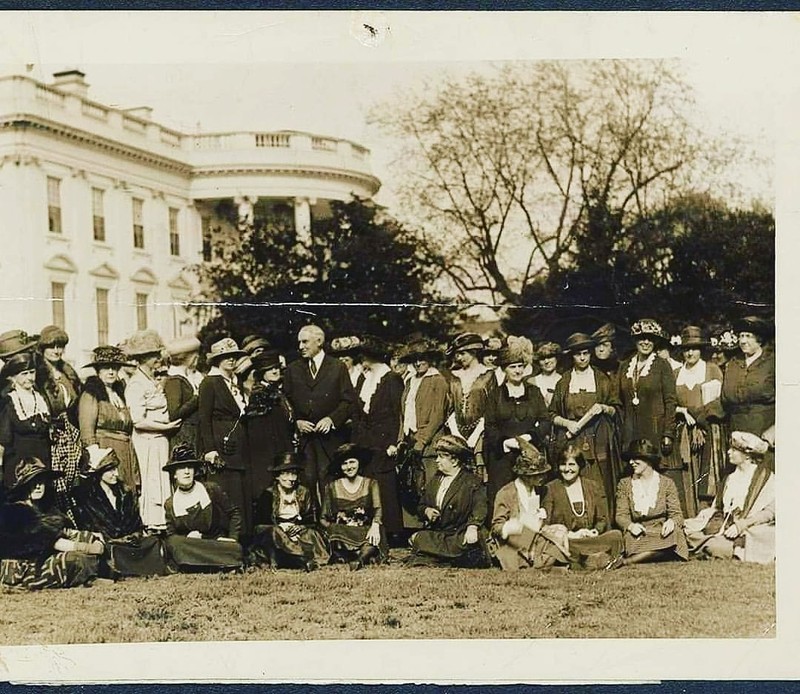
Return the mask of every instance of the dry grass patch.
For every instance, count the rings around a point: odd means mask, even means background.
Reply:
[[[661,637],[775,637],[774,568],[731,562],[692,562],[685,564],[637,566],[607,573],[546,573],[531,571],[508,574],[495,570],[406,569],[396,564],[371,568],[353,574],[343,566],[330,566],[312,574],[288,571],[251,570],[244,574],[178,575],[163,578],[129,579],[111,586],[30,593],[3,588],[0,641],[5,644],[29,644],[229,640],[524,638]],[[736,609],[719,609],[728,603]]]

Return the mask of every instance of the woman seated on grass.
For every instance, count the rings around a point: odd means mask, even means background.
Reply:
[[[513,571],[530,567],[544,569],[569,565],[569,550],[566,527],[544,523],[548,515],[543,505],[547,490],[545,484],[551,469],[543,453],[523,438],[517,437],[520,450],[512,469],[517,478],[501,488],[496,495],[491,529],[496,549],[495,555],[504,571]]]
[[[296,453],[278,453],[273,470],[274,482],[272,487],[264,491],[258,502],[259,516],[269,515],[271,523],[266,525],[257,525],[251,551],[251,560],[257,564],[265,554],[272,568],[302,568],[310,572],[329,562],[330,554],[324,537],[317,526],[311,494],[308,488],[298,482],[298,473],[303,468]]]
[[[104,553],[104,545],[95,533],[67,528],[68,518],[57,509],[52,480],[63,473],[50,470],[40,459],[31,457],[22,459],[15,467],[14,480],[8,492],[10,501],[0,506],[0,584],[30,589],[65,588],[93,583],[97,579],[99,557]]]
[[[377,481],[358,474],[369,459],[369,451],[347,442],[336,450],[332,463],[332,476],[337,478],[324,489],[321,522],[327,533],[333,559],[348,562],[351,570],[359,570],[369,563],[384,561],[388,555],[388,546],[382,523],[382,513],[380,493]]]
[[[408,565],[447,565],[474,568],[487,568],[490,564],[484,529],[487,511],[485,489],[477,477],[464,467],[472,460],[472,450],[462,438],[451,435],[444,435],[435,443],[436,461],[438,472],[426,487],[418,508],[418,514],[424,524],[424,529],[416,532],[410,538],[412,553],[408,561]]]
[[[769,448],[768,443],[754,434],[738,431],[732,433],[728,453],[729,462],[736,468],[725,480],[721,493],[717,495],[712,506],[699,512],[697,516],[686,521],[687,535],[692,551],[705,558],[739,559],[743,561],[769,564],[775,560],[775,490],[774,475],[762,461]]]
[[[155,536],[145,536],[137,498],[134,492],[125,486],[119,475],[120,462],[113,448],[101,448],[96,444],[86,449],[88,459],[80,482],[74,493],[76,522],[79,528],[100,533],[106,544],[105,560],[101,566],[102,572],[117,576],[161,575],[166,573],[166,565],[164,561],[161,540]]]
[[[167,531],[166,547],[171,560],[183,571],[189,571],[239,568],[242,563],[242,546],[238,543],[241,527],[241,510],[230,503],[227,495],[216,485],[210,482],[202,483],[196,478],[204,463],[189,444],[180,444],[173,449],[170,461],[162,468],[170,474],[174,491],[165,504]]]
[[[567,528],[571,561],[584,568],[603,568],[622,553],[623,545],[622,532],[610,528],[607,503],[603,485],[593,480],[584,478],[582,474],[586,467],[586,461],[579,447],[571,442],[560,451],[558,462],[558,479],[551,481],[547,486],[544,502],[548,523],[563,525]]]
[[[617,499],[616,524],[624,532],[625,554],[610,564],[609,569],[637,563],[688,559],[688,548],[683,528],[683,519],[679,497],[674,482],[656,471],[661,456],[655,446],[647,439],[633,440],[622,457],[630,463],[633,476],[622,479],[618,484]]]

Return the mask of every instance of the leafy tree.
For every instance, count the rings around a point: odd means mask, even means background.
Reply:
[[[501,303],[518,304],[529,288],[573,265],[585,238],[602,253],[614,245],[617,232],[662,206],[679,190],[700,185],[699,171],[708,178],[725,159],[693,129],[689,115],[693,102],[690,90],[670,63],[658,61],[551,62],[503,64],[488,74],[475,72],[464,79],[449,78],[416,94],[404,94],[397,103],[377,105],[370,119],[398,141],[399,194],[405,216],[420,221],[424,246],[463,299],[475,293]]]
[[[199,267],[201,280],[218,302],[219,315],[205,328],[204,335],[227,333],[239,338],[254,333],[265,335],[274,345],[285,349],[294,347],[297,330],[304,324],[315,321],[331,335],[371,334],[392,342],[422,328],[435,336],[446,329],[449,310],[441,305],[429,288],[435,273],[429,261],[422,256],[413,236],[396,221],[370,202],[332,202],[332,218],[313,221],[309,243],[301,243],[291,227],[276,220],[254,219],[252,223],[240,225],[240,234],[219,240],[214,250],[214,259]],[[235,223],[235,210],[218,209]]]
[[[506,327],[510,330],[530,331],[534,334],[543,326],[554,325],[560,339],[574,329],[583,329],[606,319],[624,325],[637,317],[652,315],[658,317],[669,330],[677,331],[686,323],[723,324],[744,313],[772,313],[774,304],[775,227],[773,215],[769,211],[757,209],[745,210],[731,209],[723,202],[706,195],[685,195],[623,227],[611,225],[598,227],[598,234],[584,236],[577,246],[573,265],[550,274],[540,282],[527,286],[521,303],[524,308],[511,309]],[[614,229],[614,233],[601,233],[604,229]]]

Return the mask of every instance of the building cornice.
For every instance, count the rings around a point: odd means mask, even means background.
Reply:
[[[86,145],[121,156],[129,159],[188,177],[192,176],[192,167],[186,163],[176,159],[165,157],[144,149],[138,148],[76,128],[28,114],[13,114],[0,117],[0,129],[24,131],[30,129],[41,131],[60,138]]]
[[[192,169],[192,178],[199,178],[217,176],[234,176],[251,175],[260,176],[267,175],[292,176],[351,181],[363,186],[373,187],[376,191],[380,186],[380,181],[374,176],[366,174],[360,174],[333,168],[293,166],[281,165],[271,166],[267,165],[251,166],[231,165],[233,166],[197,167]]]

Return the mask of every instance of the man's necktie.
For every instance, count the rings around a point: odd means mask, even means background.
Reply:
[[[309,367],[312,378],[315,378],[317,373],[317,367],[315,362],[313,359],[309,360]]]

